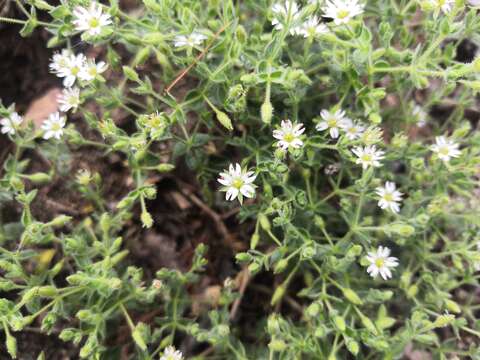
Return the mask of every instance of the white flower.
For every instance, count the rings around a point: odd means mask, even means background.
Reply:
[[[313,37],[317,35],[324,34],[328,32],[328,28],[325,24],[321,23],[317,16],[313,16],[308,19],[302,24],[294,29],[296,34],[301,35],[306,38],[309,37]]]
[[[112,23],[111,16],[108,14],[103,14],[102,9],[102,5],[98,3],[93,1],[88,8],[78,6],[74,9],[73,14],[75,18],[73,22],[76,30],[86,32],[88,35],[93,36],[100,35],[102,28]]]
[[[164,351],[162,357],[161,355],[160,360],[182,360],[183,358],[183,353],[178,350],[177,350],[172,346],[168,346]]]
[[[358,158],[356,161],[357,164],[361,164],[363,169],[367,169],[369,166],[376,167],[381,167],[380,159],[381,161],[384,157],[384,152],[380,150],[377,150],[375,145],[367,146],[363,147],[359,146],[351,150]]]
[[[1,133],[4,134],[14,135],[19,127],[23,121],[23,118],[16,112],[12,112],[9,116],[0,120],[1,129]]]
[[[455,0],[430,0],[430,3],[437,9],[441,10],[444,14],[448,14],[451,10],[455,3]]]
[[[83,54],[79,54],[75,55],[73,53],[69,53],[62,51],[62,53],[54,55],[53,61],[50,65],[50,69],[59,77],[64,78],[63,83],[65,87],[72,87],[75,82],[78,78],[80,73],[85,66],[86,62],[86,58]]]
[[[432,145],[431,150],[437,154],[437,155],[442,161],[447,162],[453,157],[459,157],[462,151],[458,150],[459,145],[448,139],[444,136],[440,136],[436,138],[436,144]]]
[[[392,277],[392,273],[390,269],[399,266],[398,259],[395,257],[391,257],[389,256],[391,252],[389,248],[385,247],[379,246],[376,252],[369,252],[366,258],[370,263],[369,267],[367,268],[367,272],[372,278],[376,278],[379,273],[383,279],[387,280]]]
[[[80,91],[79,89],[75,87],[76,88],[67,88],[63,89],[62,94],[58,96],[58,102],[60,105],[59,109],[63,112],[67,112],[71,109],[75,111],[80,104]]]
[[[289,120],[282,120],[280,129],[274,130],[273,133],[273,137],[279,140],[277,146],[287,151],[290,147],[294,149],[299,148],[303,146],[303,141],[299,138],[305,130],[302,123],[294,124]]]
[[[337,25],[345,24],[349,22],[352,18],[364,12],[363,11],[364,5],[360,4],[357,0],[327,0],[325,6],[321,9],[326,13],[322,16],[333,19],[334,23]]]
[[[316,130],[321,131],[329,129],[330,136],[333,138],[338,138],[339,134],[339,129],[341,125],[345,118],[345,112],[340,109],[333,113],[332,113],[327,110],[322,110],[320,114],[323,120],[316,125]]]
[[[48,119],[44,121],[41,127],[44,132],[43,137],[46,141],[51,138],[60,139],[63,134],[63,129],[66,123],[66,119],[57,112],[56,112],[49,115]]]
[[[362,125],[357,122],[352,120],[348,118],[345,118],[340,124],[340,126],[345,133],[346,137],[350,140],[354,140],[358,138],[362,135],[365,130],[365,126]]]
[[[272,6],[272,11],[274,15],[272,22],[275,30],[281,30],[284,28],[284,24],[288,21],[289,14],[290,14],[291,24],[297,23],[300,19],[300,13],[299,8],[297,4],[294,0],[286,0],[282,2],[276,3]],[[293,26],[289,31],[292,35],[296,34],[299,29],[297,26]]]
[[[240,202],[244,201],[243,200],[243,196],[249,198],[253,198],[255,194],[255,186],[252,182],[255,180],[256,176],[253,171],[244,171],[241,167],[239,163],[234,164],[230,164],[228,171],[224,169],[224,172],[220,173],[220,177],[218,178],[218,182],[225,186],[220,190],[226,192],[226,200],[233,201],[238,197]]]
[[[427,113],[423,110],[421,106],[417,105],[415,105],[412,111],[412,113],[414,116],[418,127],[423,127],[426,125],[427,121]]]
[[[62,69],[66,69],[68,66],[70,58],[72,54],[70,50],[66,49],[63,49],[61,53],[56,53],[53,55],[51,63],[49,65],[50,70],[52,73],[56,73],[60,71]]]
[[[376,194],[380,196],[380,201],[379,199],[378,206],[382,209],[388,209],[395,213],[399,213],[400,209],[400,203],[402,199],[403,194],[397,190],[395,183],[387,181],[384,187],[378,187],[376,190]]]
[[[177,47],[183,47],[185,46],[190,47],[194,47],[202,44],[207,38],[208,37],[204,35],[197,32],[193,32],[189,35],[179,35],[175,36],[174,41],[174,46]]]
[[[105,62],[101,61],[99,63],[95,63],[95,60],[91,59],[89,59],[81,70],[78,76],[81,80],[89,82],[90,81],[94,80],[95,78],[106,70],[108,66]]]

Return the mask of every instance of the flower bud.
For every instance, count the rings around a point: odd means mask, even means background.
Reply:
[[[287,344],[282,340],[276,339],[274,339],[270,341],[269,345],[268,345],[271,350],[275,352],[280,352],[284,351],[287,347]]]
[[[358,354],[359,350],[359,346],[358,342],[349,337],[345,339],[345,343],[347,348],[349,351],[351,353],[356,356]]]
[[[267,232],[269,232],[271,229],[270,221],[266,215],[262,213],[261,212],[258,216],[258,218],[261,228]]]
[[[457,314],[461,313],[461,309],[459,305],[454,301],[447,299],[445,301],[445,305],[448,310],[452,312]]]
[[[276,263],[274,267],[274,273],[276,274],[280,273],[284,271],[288,265],[288,260],[284,259],[282,259]]]
[[[308,306],[305,311],[305,312],[308,317],[313,318],[317,316],[321,309],[321,303],[317,302],[314,302]]]
[[[280,301],[284,294],[286,290],[285,286],[282,284],[276,288],[271,300],[271,304],[272,306],[275,305]]]
[[[265,98],[265,100],[263,104],[261,106],[261,118],[264,124],[270,124],[272,119],[273,111],[273,107],[271,103],[269,98]]]
[[[221,125],[225,127],[227,130],[232,131],[233,129],[232,121],[231,120],[227,114],[221,111],[216,111],[216,116]]]
[[[153,226],[153,219],[149,212],[145,210],[141,214],[141,221],[143,225],[143,227],[150,228]]]
[[[156,168],[156,170],[160,172],[160,173],[164,173],[172,171],[175,167],[175,165],[166,163],[162,164],[159,164]]]
[[[25,177],[31,181],[36,184],[40,184],[45,183],[51,180],[51,176],[48,174],[39,172],[33,174],[25,175]]]
[[[348,288],[343,288],[342,291],[344,297],[352,303],[356,305],[362,305],[363,303],[363,302],[360,298],[352,289]]]
[[[345,332],[346,329],[346,325],[345,320],[342,316],[336,315],[334,315],[332,320],[337,329],[341,331],[341,332]]]
[[[436,328],[445,327],[449,325],[455,320],[455,316],[447,313],[448,314],[441,315],[436,319],[432,326]]]
[[[15,359],[16,359],[17,355],[17,343],[15,337],[13,337],[7,330],[6,335],[6,344],[7,350],[11,357]]]
[[[258,244],[260,237],[258,233],[259,232],[255,232],[252,236],[250,242],[250,247],[251,249],[255,249]]]
[[[135,82],[141,82],[141,81],[138,74],[137,73],[134,69],[128,66],[123,66],[123,72],[127,79],[128,79]]]

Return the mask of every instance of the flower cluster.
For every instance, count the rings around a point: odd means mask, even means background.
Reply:
[[[289,24],[289,33],[292,35],[300,35],[304,37],[314,37],[323,34],[328,33],[329,29],[316,15],[311,15],[303,21],[302,13],[297,3],[293,0],[284,0],[286,1],[276,3],[272,6],[272,10],[274,17],[271,22],[275,30],[280,30],[284,29],[285,25]],[[363,13],[364,5],[360,4],[357,0],[335,0],[331,1],[327,1],[325,5],[322,9],[324,13],[323,17],[332,19],[335,25],[339,25],[346,24],[351,21],[354,17]]]

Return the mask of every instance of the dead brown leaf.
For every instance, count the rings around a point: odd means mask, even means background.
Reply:
[[[32,101],[27,110],[25,114],[25,118],[30,121],[32,121],[36,129],[39,129],[43,121],[52,113],[58,111],[58,102],[57,98],[61,93],[61,89],[57,88],[53,88],[48,91],[42,96]]]

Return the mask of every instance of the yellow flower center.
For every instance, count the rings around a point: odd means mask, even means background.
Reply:
[[[57,131],[61,130],[61,128],[60,124],[56,123],[55,123],[53,124],[52,125],[51,130],[53,131]]]
[[[335,118],[330,118],[327,122],[328,126],[331,128],[337,127],[337,119]]]
[[[349,16],[349,11],[344,9],[337,11],[337,17],[340,19],[344,19]]]
[[[79,73],[80,69],[78,66],[75,66],[71,68],[71,74],[75,76]]]
[[[384,259],[380,258],[377,258],[375,261],[375,265],[379,268],[383,267],[385,263]]]
[[[100,24],[97,18],[92,18],[91,20],[90,18],[89,25],[91,28],[95,28],[99,26]]]
[[[232,187],[239,189],[243,186],[243,180],[239,178],[235,179],[234,179],[232,183]]]
[[[449,151],[450,152],[448,147],[440,147],[439,150],[439,154],[446,156],[449,155]]]
[[[290,143],[290,142],[294,141],[295,137],[292,133],[286,133],[283,138],[284,141]]]
[[[372,155],[368,154],[363,154],[361,157],[362,161],[367,162],[371,162],[372,160]]]
[[[383,195],[385,201],[389,202],[393,201],[393,195],[390,193],[386,193],[385,195],[384,193],[384,197]]]

